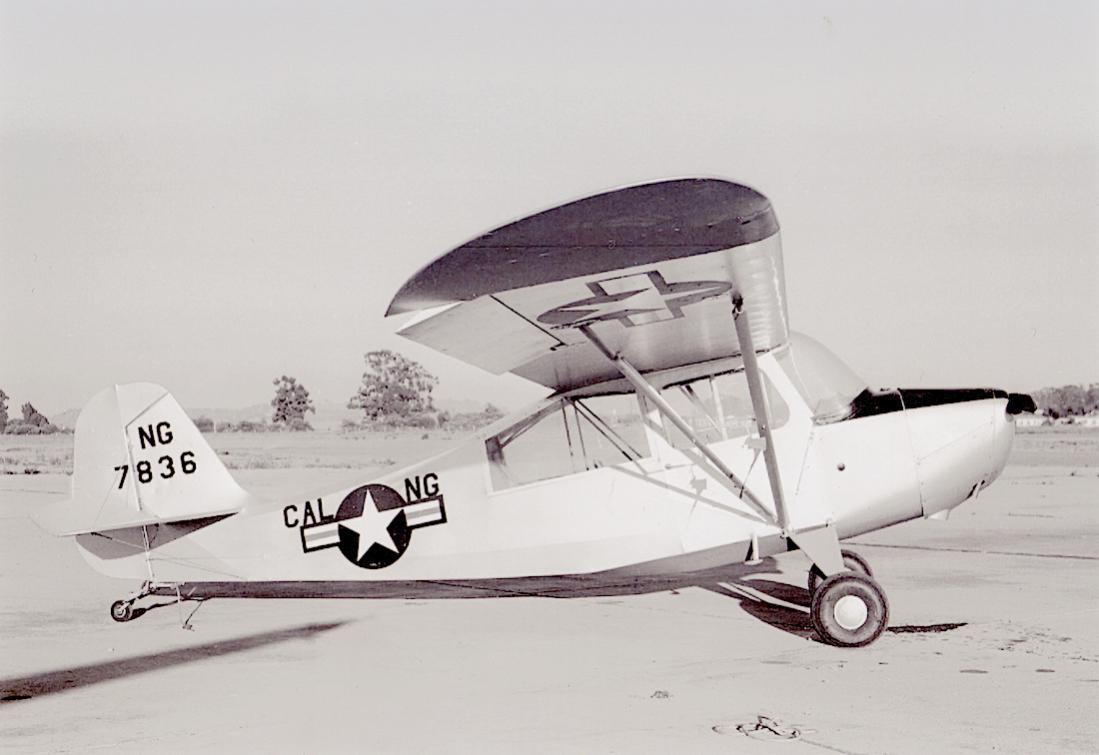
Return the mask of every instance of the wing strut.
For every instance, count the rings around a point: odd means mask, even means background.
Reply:
[[[588,325],[582,325],[578,329],[602,353],[613,363],[632,386],[649,401],[690,440],[695,447],[716,470],[708,470],[713,477],[730,490],[739,498],[747,503],[769,523],[778,524],[775,515],[767,508],[708,446],[705,442],[700,439],[691,427],[659,393],[627,360],[610,350],[595,334]]]
[[[772,437],[769,408],[767,404],[761,374],[741,296],[733,293],[733,314],[755,416],[764,444],[765,463],[775,505],[775,513],[765,506],[660,394],[625,358],[609,349],[587,324],[577,329],[615,366],[633,387],[659,410],[661,414],[681,431],[709,463],[712,469],[704,467],[710,475],[756,511],[766,522],[774,524],[782,530],[782,535],[804,552],[827,577],[844,570],[837,533],[832,522],[795,531],[790,529],[788,512]]]
[[[763,453],[779,526],[784,532],[789,526],[789,517],[771,431],[770,413],[766,398],[748,319],[744,316],[743,298],[735,291],[732,297],[734,323],[744,364],[750,397],[759,433],[764,440]]]
[[[793,531],[790,527],[789,514],[771,431],[771,418],[749,323],[745,314],[742,296],[735,290],[732,295],[732,312],[756,422],[764,442],[763,452],[778,522],[784,536],[790,539],[828,576],[844,570],[838,537],[833,524],[829,522],[819,526]]]

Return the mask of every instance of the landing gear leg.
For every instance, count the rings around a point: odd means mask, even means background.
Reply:
[[[857,572],[869,577],[873,577],[873,572],[867,561],[860,554],[848,549],[841,549],[841,555],[844,567],[847,571]],[[809,571],[807,584],[810,594],[814,594],[825,578],[823,571],[813,563]]]

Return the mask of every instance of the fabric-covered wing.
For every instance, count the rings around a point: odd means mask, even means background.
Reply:
[[[560,391],[615,378],[618,373],[577,329],[585,324],[642,372],[646,372],[740,354],[731,316],[731,294],[738,291],[744,300],[757,350],[773,348],[787,341],[788,329],[778,225],[767,198],[750,188],[717,179],[682,179],[625,188],[572,202],[498,228],[436,259],[406,283],[390,305],[388,314],[423,311],[399,332],[406,337],[498,374],[510,371]]]

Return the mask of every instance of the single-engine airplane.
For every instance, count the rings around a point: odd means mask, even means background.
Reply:
[[[767,198],[749,187],[718,179],[689,178],[628,187],[574,201],[497,228],[435,259],[403,285],[386,314],[418,313],[399,333],[492,373],[512,372],[550,388],[553,394],[522,414],[500,420],[441,456],[308,500],[267,502],[240,488],[173,397],[157,384],[115,385],[92,398],[77,422],[71,498],[48,505],[36,518],[50,533],[72,536],[91,565],[109,576],[144,581],[138,592],[110,606],[115,621],[130,620],[138,599],[185,587],[192,596],[232,583],[241,595],[288,595],[328,581],[361,587],[363,596],[382,584],[585,575],[677,574],[749,562],[798,548],[810,558],[811,623],[824,642],[857,647],[874,641],[888,625],[888,601],[864,559],[840,547],[840,540],[916,518],[938,516],[975,496],[1001,473],[1013,442],[1015,414],[1034,408],[1031,397],[993,389],[873,390],[821,344],[789,329],[778,223]]]

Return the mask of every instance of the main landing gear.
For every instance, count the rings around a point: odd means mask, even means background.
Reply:
[[[861,647],[873,642],[885,629],[888,623],[888,602],[884,592],[872,576],[872,571],[864,558],[844,548],[841,553],[846,570],[826,578],[815,564],[810,570],[808,584],[812,596],[810,614],[813,626],[819,636],[827,643],[845,647]]]

